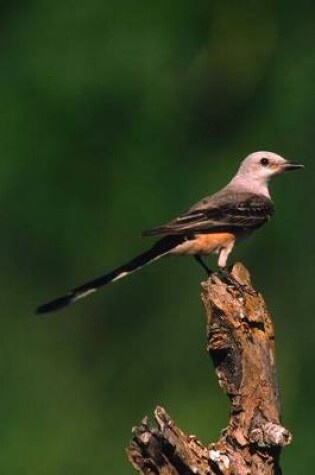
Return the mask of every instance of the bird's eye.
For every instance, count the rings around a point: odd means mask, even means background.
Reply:
[[[263,166],[267,166],[269,165],[269,161],[268,158],[264,158],[266,157],[260,159],[260,164]]]

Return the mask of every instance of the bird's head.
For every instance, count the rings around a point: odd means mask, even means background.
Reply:
[[[259,151],[248,155],[242,162],[237,173],[231,181],[228,186],[235,188],[240,189],[270,197],[268,186],[269,180],[273,177],[281,174],[286,171],[303,168],[303,165],[299,163],[290,162],[279,155],[271,152],[263,151]]]
[[[285,159],[276,153],[264,151],[258,151],[260,152],[255,152],[247,156],[242,162],[239,169],[238,174],[248,177],[248,179],[254,179],[262,182],[263,183],[267,183],[271,177],[281,174],[286,171],[295,170],[305,167],[301,163],[291,162]]]

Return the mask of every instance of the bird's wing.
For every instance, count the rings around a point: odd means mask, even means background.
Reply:
[[[144,231],[143,236],[173,234],[187,235],[198,232],[200,233],[215,232],[244,232],[256,229],[268,221],[273,212],[273,205],[271,200],[261,195],[257,195],[246,192],[229,192],[228,190],[206,198],[194,206],[186,213],[166,224],[162,226]]]

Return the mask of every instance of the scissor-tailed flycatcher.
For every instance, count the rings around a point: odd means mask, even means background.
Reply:
[[[160,235],[164,236],[147,251],[125,264],[111,271],[72,290],[68,294],[41,306],[37,309],[38,313],[50,312],[64,307],[95,292],[104,285],[122,278],[165,255],[193,255],[200,264],[208,271],[207,267],[201,259],[202,255],[214,253],[218,254],[218,266],[224,270],[229,256],[236,241],[240,238],[245,237],[268,221],[273,213],[273,205],[269,194],[268,183],[271,177],[278,175],[285,171],[303,168],[302,164],[289,162],[277,154],[269,152],[258,152],[248,155],[242,162],[237,173],[228,185],[213,195],[202,199],[185,213],[172,221],[160,227],[144,231],[143,236]]]

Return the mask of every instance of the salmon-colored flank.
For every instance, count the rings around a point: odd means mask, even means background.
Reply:
[[[179,245],[170,253],[174,254],[209,254],[215,252],[219,252],[223,248],[225,248],[231,244],[235,239],[235,235],[231,233],[212,233],[208,234],[196,234],[194,239],[190,239]]]

